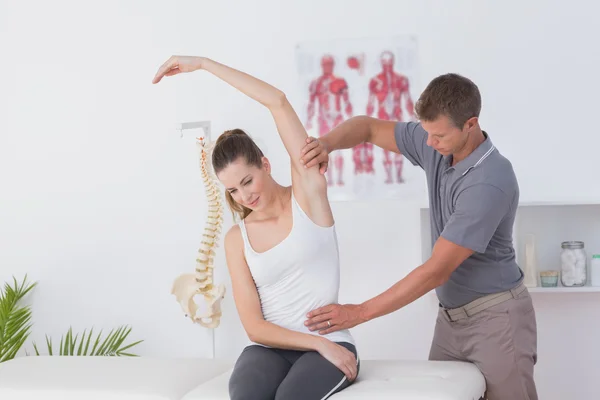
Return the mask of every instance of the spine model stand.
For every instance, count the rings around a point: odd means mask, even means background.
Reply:
[[[225,288],[223,284],[215,286],[213,280],[215,249],[218,245],[223,219],[223,205],[215,176],[212,170],[211,162],[207,162],[209,148],[202,138],[197,138],[197,145],[200,155],[200,168],[208,202],[208,215],[197,256],[195,272],[181,275],[174,281],[171,292],[180,304],[186,316],[194,322],[208,328],[215,328],[219,326],[222,314],[221,307],[221,302],[225,294]],[[199,308],[195,301],[196,295],[203,295],[207,310],[200,315],[196,315]]]

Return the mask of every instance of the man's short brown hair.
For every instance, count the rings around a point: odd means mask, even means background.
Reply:
[[[425,121],[432,121],[436,119],[441,115],[447,116],[458,128],[462,128],[467,120],[473,117],[479,117],[481,106],[481,96],[478,87],[469,79],[454,73],[449,73],[437,77],[430,82],[419,98],[415,106],[415,111],[419,119]]]

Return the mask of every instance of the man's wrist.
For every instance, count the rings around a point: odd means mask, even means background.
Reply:
[[[330,143],[329,142],[328,137],[326,134],[324,137],[323,135],[320,139],[321,144],[326,153],[329,155],[332,151],[333,150]]]
[[[373,318],[372,314],[372,310],[370,308],[369,303],[365,302],[358,305],[358,314],[360,323],[368,322],[369,321]]]

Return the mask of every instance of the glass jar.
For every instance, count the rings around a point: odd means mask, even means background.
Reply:
[[[587,258],[583,241],[568,241],[561,244],[561,281],[562,285],[567,287],[580,286],[585,286],[587,281]]]

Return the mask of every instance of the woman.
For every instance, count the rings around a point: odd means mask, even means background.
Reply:
[[[233,296],[243,325],[251,342],[243,351],[236,363],[229,384],[230,399],[325,399],[350,385],[359,373],[359,362],[353,338],[347,329],[320,336],[303,325],[308,311],[337,302],[339,283],[339,265],[338,248],[333,216],[327,196],[327,182],[317,167],[305,168],[299,161],[300,151],[306,142],[307,132],[284,94],[276,88],[247,74],[203,57],[173,56],[161,66],[152,83],[158,83],[163,77],[202,69],[209,72],[265,106],[271,112],[283,143],[291,158],[292,187],[281,186],[271,177],[271,164],[250,137],[238,129],[226,132],[219,137],[213,150],[212,161],[215,173],[226,189],[226,198],[233,211],[239,214],[241,221],[228,231],[224,239],[227,264],[232,283]],[[321,329],[328,327],[328,321],[323,321]]]

